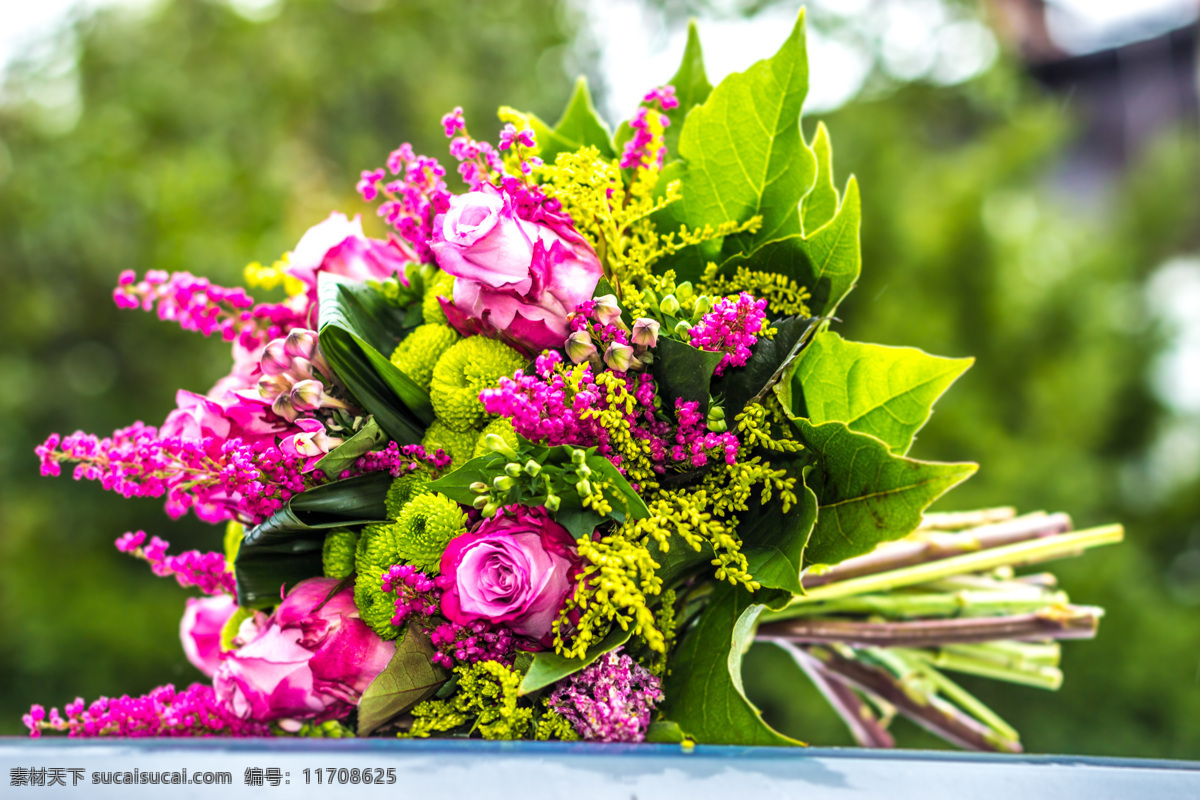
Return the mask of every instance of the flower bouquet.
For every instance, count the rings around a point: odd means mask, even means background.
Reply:
[[[961,747],[1018,751],[1017,732],[946,674],[967,673],[1052,689],[1060,684],[1058,640],[1094,636],[1101,610],[1071,604],[1049,574],[1016,575],[1014,569],[1121,539],[1119,525],[1074,533],[1064,514],[1018,515],[1011,509],[926,514],[934,500],[973,474],[975,464],[922,462],[906,455],[936,400],[972,362],[846,340],[833,330],[835,310],[860,276],[859,189],[853,177],[839,191],[824,126],[806,142],[798,122],[808,83],[803,14],[777,54],[711,88],[693,29],[679,71],[612,134],[596,114],[582,80],[557,125],[506,107],[497,144],[473,139],[458,108],[442,120],[464,187],[452,192],[441,164],[402,145],[356,187],[390,228],[385,240],[366,236],[360,218],[333,213],[272,266],[247,266],[247,288],[286,295],[272,303],[185,273],[121,274],[114,300],[232,345],[232,371],[204,395],[184,390],[160,427],[137,423],[107,436],[53,434],[38,450],[44,475],[73,464],[74,475],[128,497],[163,497],[170,517],[191,513],[226,530],[220,551],[169,554],[167,542],[139,531],[122,535],[116,546],[205,596],[188,600],[180,631],[187,658],[212,681],[28,713],[29,729],[83,736],[249,735],[463,737],[784,745],[799,743],[768,726],[742,689],[741,655],[756,638],[783,646],[865,746],[891,746],[888,723],[898,712]]]

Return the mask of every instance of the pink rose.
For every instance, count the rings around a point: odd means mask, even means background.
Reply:
[[[378,280],[397,275],[404,281],[404,266],[412,260],[394,238],[386,241],[371,239],[365,236],[359,215],[350,220],[343,214],[334,211],[327,219],[308,229],[289,256],[286,272],[304,283],[312,306],[305,316],[313,320],[317,319],[315,300],[319,273],[329,273],[346,277],[359,283],[372,279]]]
[[[326,720],[345,717],[355,707],[363,691],[387,665],[395,652],[395,643],[382,640],[360,618],[349,587],[326,599],[340,581],[316,577],[299,583],[242,647],[227,654],[214,678],[214,688],[220,701],[237,717],[261,721],[286,720]]]
[[[529,353],[562,346],[568,335],[567,317],[581,303],[589,300],[603,272],[598,257],[565,214],[536,209],[537,220],[518,215],[517,204],[508,193],[488,186],[482,190],[451,197],[449,210],[435,218],[430,246],[440,269],[456,277],[452,302],[442,302],[449,320],[463,335],[492,331]]]
[[[207,597],[188,599],[180,627],[180,635],[186,657],[199,671],[212,678],[221,663],[221,633],[226,623],[237,609],[237,604],[229,595],[221,594]]]
[[[475,529],[452,540],[443,555],[437,585],[444,590],[440,610],[450,621],[463,624],[480,619],[504,624],[514,632],[545,647],[552,642],[551,628],[565,600],[574,588],[574,574],[579,563],[574,541],[564,528],[549,518],[545,509],[513,505],[479,524]]]

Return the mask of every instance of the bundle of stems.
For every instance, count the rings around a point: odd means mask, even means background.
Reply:
[[[1103,609],[1072,604],[1051,573],[1016,575],[1015,568],[1078,555],[1091,548],[1122,541],[1123,527],[1111,525],[1075,532],[1068,515],[1039,512],[1019,516],[1010,507],[926,515],[915,534],[824,570],[809,569],[801,578],[805,591],[783,609],[762,614],[756,638],[775,643],[789,653],[839,714],[862,747],[893,747],[888,725],[897,713],[952,743],[973,750],[1021,752],[1018,733],[998,715],[944,673],[955,671],[1054,691],[1062,684],[1059,640],[1094,637]]]

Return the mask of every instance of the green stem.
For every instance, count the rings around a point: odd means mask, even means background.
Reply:
[[[888,618],[951,617],[970,617],[1030,613],[1050,605],[1064,605],[1068,603],[1066,592],[1029,592],[1023,589],[1012,591],[965,591],[933,593],[894,593],[862,595],[791,606],[777,612],[765,612],[761,618],[763,623],[783,619],[841,614],[876,615]]]
[[[924,514],[918,530],[927,531],[932,530],[955,531],[1007,521],[1016,517],[1017,513],[1015,507],[1008,506],[958,512],[936,512]]]
[[[930,681],[935,689],[1003,738],[1014,742],[1019,741],[1019,735],[1016,730],[981,701],[932,666],[930,662],[922,656],[921,651],[905,650],[892,650],[891,654],[898,656],[923,677]]]
[[[939,651],[915,650],[904,650],[904,652],[942,669],[1054,691],[1060,688],[1063,678],[1062,671],[1054,667],[1042,666],[1031,664],[1011,663],[1007,664],[987,659],[976,658],[960,653],[943,649]]]

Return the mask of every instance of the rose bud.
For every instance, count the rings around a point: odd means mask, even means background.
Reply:
[[[443,555],[437,584],[443,591],[441,611],[448,620],[462,625],[480,619],[507,626],[515,633],[545,648],[553,643],[552,626],[565,600],[574,589],[574,574],[580,563],[573,538],[541,508],[513,505],[506,512],[481,522],[475,529],[452,540]]]
[[[614,341],[610,343],[603,357],[605,363],[611,369],[622,372],[627,372],[634,363],[634,350],[628,345],[622,344]]]
[[[568,336],[565,346],[566,353],[573,363],[580,364],[589,359],[597,353],[597,349],[593,343],[590,334],[585,331],[575,331]]]
[[[598,321],[604,325],[610,325],[619,321],[621,316],[621,310],[615,295],[609,294],[595,298],[595,314]]]
[[[287,336],[284,345],[284,352],[292,358],[311,360],[317,352],[318,340],[316,332],[305,329],[294,329]]]
[[[363,692],[390,661],[395,651],[394,643],[382,640],[361,619],[353,598],[353,588],[347,587],[329,597],[340,582],[331,578],[315,578],[299,582],[248,642],[238,649],[226,654],[212,682],[219,701],[237,717],[261,721],[290,720],[312,720],[316,722],[345,718],[354,709]]]
[[[656,347],[660,324],[658,321],[650,318],[640,318],[635,321],[632,331],[632,340],[635,345],[647,347]]]
[[[260,359],[260,368],[265,375],[272,376],[280,375],[292,368],[292,357],[286,353],[284,339],[275,339],[266,346]]]
[[[180,635],[185,655],[196,668],[210,678],[215,674],[221,664],[221,633],[226,623],[237,609],[237,604],[229,595],[221,594],[202,598],[188,598],[184,614],[180,626]]]

